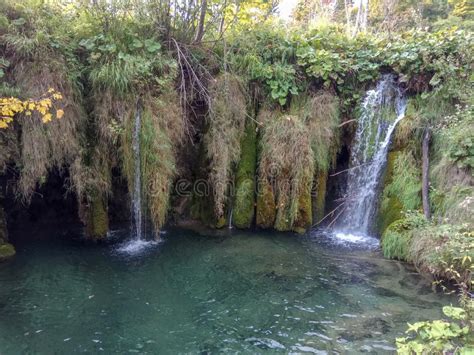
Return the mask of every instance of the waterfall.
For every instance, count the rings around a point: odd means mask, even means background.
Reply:
[[[342,230],[352,233],[367,235],[369,231],[371,221],[375,214],[380,180],[386,161],[391,136],[398,122],[404,118],[406,106],[406,100],[392,75],[384,75],[377,85],[375,89],[367,92],[362,104],[357,128],[351,153],[346,196],[344,211],[341,219],[338,223]]]
[[[134,236],[137,240],[142,239],[142,227],[143,223],[142,219],[141,176],[141,164],[140,143],[141,121],[141,110],[138,102],[135,117],[135,121],[133,133],[132,141],[134,160],[134,175],[132,199],[132,215],[133,219],[132,230]]]
[[[132,147],[134,163],[134,168],[133,185],[131,193],[131,213],[132,217],[131,232],[131,238],[118,246],[117,252],[131,256],[139,254],[158,244],[158,240],[146,240],[146,229],[145,218],[143,218],[143,208],[141,178],[141,157],[140,144],[142,113],[140,103],[137,103],[135,118],[132,137]]]
[[[230,209],[228,224],[228,229],[232,229],[233,227],[232,223],[233,213],[233,208]]]

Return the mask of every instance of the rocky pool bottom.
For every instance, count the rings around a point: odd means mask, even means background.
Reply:
[[[442,305],[456,302],[455,298],[432,292],[430,283],[403,264],[382,259],[373,242],[366,243],[348,238],[332,237],[316,232],[303,236],[267,232],[253,233],[233,230],[219,236],[202,235],[188,230],[170,229],[163,236],[163,242],[136,246],[122,243],[127,231],[114,232],[115,244],[94,246],[85,244],[68,234],[33,241],[19,238],[17,242],[17,257],[0,265],[0,354],[93,352],[116,353],[158,353],[162,354],[231,352],[252,353],[386,353],[393,353],[395,338],[403,335],[407,322],[440,318]]]

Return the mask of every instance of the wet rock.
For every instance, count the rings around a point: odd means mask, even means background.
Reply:
[[[14,256],[16,253],[15,249],[12,244],[8,243],[3,243],[1,244],[0,245],[0,262],[8,259]]]

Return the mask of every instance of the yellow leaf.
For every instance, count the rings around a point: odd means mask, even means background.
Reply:
[[[61,109],[58,109],[56,112],[56,117],[59,119],[63,117],[64,113],[65,112]]]
[[[46,114],[42,117],[43,124],[44,123],[46,123],[51,121],[52,117],[53,116],[49,113],[48,113]]]

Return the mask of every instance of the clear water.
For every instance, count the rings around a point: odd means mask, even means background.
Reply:
[[[350,164],[351,168],[348,173],[347,191],[343,214],[339,224],[341,230],[353,235],[363,236],[368,234],[373,218],[377,204],[379,182],[385,165],[391,137],[396,125],[405,117],[406,100],[392,75],[384,75],[377,85],[375,89],[367,91],[361,106],[361,111],[358,121],[358,125],[354,139],[354,144],[351,150]]]
[[[14,260],[0,265],[0,353],[4,355],[23,353],[42,354],[84,352],[164,354],[236,352],[245,353],[348,353],[393,353],[395,337],[402,335],[408,321],[439,318],[442,305],[456,302],[452,298],[431,292],[430,283],[399,263],[381,259],[375,245],[340,239],[315,232],[306,236],[271,233],[250,233],[226,230],[225,236],[204,236],[189,231],[174,229],[162,236],[163,241],[138,250],[123,250],[121,240],[112,245],[97,246],[84,244],[68,235],[44,240],[17,242],[18,254]]]

